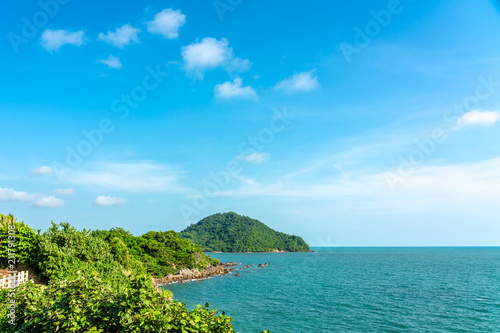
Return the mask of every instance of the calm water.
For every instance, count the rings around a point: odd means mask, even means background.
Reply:
[[[259,332],[263,329],[270,329],[272,333],[311,332],[500,332],[500,248],[315,248],[315,253],[233,254],[214,254],[222,261],[235,261],[245,264],[256,264],[270,262],[270,266],[260,269],[253,266],[240,272],[240,277],[229,276],[212,278],[207,280],[167,286],[177,300],[184,301],[189,308],[206,302],[234,317],[236,332]]]

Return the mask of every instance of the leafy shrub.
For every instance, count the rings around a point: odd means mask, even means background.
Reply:
[[[71,279],[76,277],[80,274],[92,275],[96,273],[117,284],[124,283],[125,274],[122,266],[119,262],[115,260],[109,245],[101,239],[92,235],[91,232],[85,229],[79,231],[69,224],[63,222],[58,225],[52,222],[52,226],[38,238],[37,252],[33,259],[36,268],[40,271],[42,276],[50,280]]]
[[[5,305],[0,311],[0,332],[162,332],[176,332],[225,333],[234,332],[231,323],[232,319],[214,310],[209,310],[208,305],[198,307],[192,311],[188,311],[183,303],[173,301],[159,293],[152,287],[150,278],[146,276],[135,278],[128,278],[127,287],[112,288],[110,284],[96,276],[90,278],[80,274],[74,281],[54,281],[44,290],[30,282],[22,285],[17,288],[15,325],[9,324]],[[1,292],[0,296],[2,303],[5,303],[5,292]]]
[[[50,228],[41,235],[22,222],[17,222],[16,227],[16,240],[17,252],[24,262],[39,270],[41,276],[48,278],[49,283],[46,288],[28,281],[14,290],[0,289],[0,332],[163,332],[184,333],[188,332],[213,333],[233,333],[231,318],[209,309],[207,304],[188,312],[184,304],[173,300],[171,292],[159,293],[152,285],[151,275],[144,274],[146,268],[139,260],[145,260],[148,271],[152,266],[158,272],[163,273],[161,265],[166,264],[168,269],[176,271],[174,267],[202,267],[219,262],[201,253],[199,246],[181,238],[174,232],[150,232],[139,238],[120,228],[102,231],[77,230],[68,223],[53,224]],[[0,215],[0,230],[2,246],[0,255],[6,256],[7,225],[16,220],[11,216]],[[9,293],[15,293],[15,317],[12,324],[9,315]]]
[[[116,260],[127,268],[132,259],[127,259],[127,251],[136,262],[140,262],[148,273],[160,277],[176,273],[183,268],[196,268],[203,269],[210,265],[216,265],[220,261],[203,254],[200,246],[180,237],[175,231],[151,231],[141,236],[134,236],[129,232],[121,228],[113,228],[108,231],[104,230],[97,230],[91,233],[109,243]]]
[[[20,220],[19,223],[14,216],[10,214],[7,216],[0,214],[0,264],[2,268],[5,268],[8,262],[9,225],[15,226],[14,233],[13,232],[14,237],[13,241],[15,254],[16,264],[31,264],[33,256],[37,249],[37,239],[40,234]]]

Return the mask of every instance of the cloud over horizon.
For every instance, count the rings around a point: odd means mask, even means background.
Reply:
[[[239,185],[234,188],[221,191],[218,195],[245,197],[257,196],[268,197],[312,198],[329,202],[349,202],[348,206],[337,206],[341,208],[346,208],[366,211],[372,214],[399,213],[416,213],[441,209],[445,206],[450,208],[455,207],[495,207],[500,199],[500,157],[473,163],[436,166],[424,166],[416,167],[414,173],[405,178],[393,191],[387,181],[385,173],[363,174],[343,174],[318,182],[312,183],[306,178],[297,177],[291,178],[285,176],[271,183],[265,183],[252,178],[238,177]]]
[[[150,193],[160,192],[183,193],[187,190],[178,182],[182,172],[170,166],[149,161],[133,161],[131,162],[99,162],[94,165],[91,170],[83,171],[78,170],[67,175],[65,180],[69,183],[87,186],[96,186],[109,189],[122,190],[133,192]]]

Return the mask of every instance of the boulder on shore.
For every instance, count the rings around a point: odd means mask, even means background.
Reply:
[[[201,271],[197,268],[190,269],[186,268],[182,269],[176,274],[170,274],[164,277],[160,278],[154,278],[154,282],[158,285],[164,285],[172,283],[188,281],[189,280],[205,279],[214,276],[227,274],[231,271],[228,267],[230,263],[226,263],[224,264],[220,264],[216,266],[209,266],[202,270]]]

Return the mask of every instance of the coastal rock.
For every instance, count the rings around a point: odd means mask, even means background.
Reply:
[[[229,262],[218,264],[224,267],[236,266],[237,264],[237,262],[233,261]]]
[[[198,268],[190,269],[186,268],[182,269],[175,275],[171,274],[161,278],[154,278],[153,281],[158,285],[164,285],[192,280],[196,280],[203,279],[218,275],[222,276],[229,273],[230,271],[227,267],[233,265],[230,263],[225,263],[214,266],[209,266],[204,269],[200,271]]]

